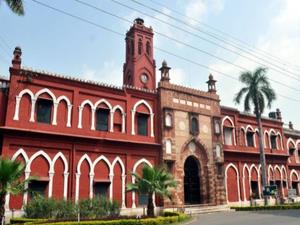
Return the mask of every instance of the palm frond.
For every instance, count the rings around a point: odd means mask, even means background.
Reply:
[[[5,1],[11,10],[18,15],[24,15],[24,10],[23,1],[21,0],[5,0]]]

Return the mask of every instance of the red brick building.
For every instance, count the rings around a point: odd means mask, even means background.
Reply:
[[[26,166],[24,177],[36,176],[37,180],[30,183],[29,189],[38,192],[47,197],[53,197],[59,199],[72,199],[76,201],[85,198],[90,198],[99,194],[105,194],[110,199],[117,200],[123,209],[131,209],[145,203],[145,199],[139,197],[134,193],[125,193],[125,185],[135,181],[130,172],[140,170],[144,163],[153,166],[159,164],[161,148],[159,130],[160,119],[157,113],[158,103],[158,95],[156,90],[155,69],[155,62],[153,58],[153,33],[151,28],[145,27],[141,19],[137,19],[126,35],[126,60],[124,64],[124,85],[120,87],[29,69],[23,68],[21,57],[22,53],[20,48],[15,49],[11,67],[9,80],[1,79],[0,105],[1,143],[1,155],[24,162]],[[30,192],[16,197],[7,196],[7,210],[19,210],[30,200]]]
[[[262,198],[261,169],[259,162],[258,137],[255,115],[242,113],[235,109],[219,105],[223,96],[218,96],[214,78],[209,76],[207,92],[172,84],[172,74],[167,64],[163,61],[161,79],[156,89],[155,61],[153,57],[153,29],[145,26],[142,19],[136,19],[126,35],[126,56],[123,71],[123,83],[121,87],[24,68],[21,59],[22,53],[20,48],[15,48],[9,79],[0,78],[0,146],[1,155],[24,162],[26,166],[24,177],[37,176],[36,180],[30,183],[29,189],[38,192],[44,196],[77,201],[84,198],[91,198],[101,194],[118,201],[124,212],[134,211],[145,203],[145,198],[134,193],[125,193],[126,184],[134,182],[131,172],[140,170],[145,163],[151,166],[165,163],[178,182],[178,187],[174,193],[173,204],[181,207],[188,204],[202,204],[219,205],[223,204],[248,205],[251,195],[258,203]],[[284,128],[280,112],[270,113],[272,118],[263,118],[264,142],[267,166],[268,183],[277,185],[282,197],[288,198],[288,189],[294,189],[299,194],[300,162],[298,153],[300,146],[300,131],[294,130],[291,123],[289,128]],[[6,207],[7,211],[16,210],[21,212],[22,206],[30,200],[31,194],[28,192],[21,196],[7,196]],[[156,198],[155,205],[160,207],[163,203]],[[164,204],[170,207],[171,201]]]
[[[262,183],[261,166],[259,160],[259,147],[258,129],[256,119],[254,115],[243,113],[233,108],[222,106],[221,111],[223,118],[222,122],[223,142],[223,146],[225,165],[225,175],[227,202],[231,204],[240,205],[248,205],[251,197],[258,202],[262,202]],[[280,111],[278,110],[269,114],[269,118],[263,118],[262,122],[264,137],[264,150],[266,158],[267,174],[267,179],[268,185],[276,185],[278,189],[279,195],[283,198],[288,198],[288,189],[292,189],[296,190],[296,195],[299,195],[299,173],[298,142],[299,132],[292,129],[284,129]],[[272,197],[271,202],[276,201]]]

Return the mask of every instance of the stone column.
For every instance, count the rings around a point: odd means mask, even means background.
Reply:
[[[95,130],[95,115],[96,109],[94,108],[92,108],[92,112],[91,125],[91,130]]]
[[[150,121],[151,125],[150,123],[151,129],[151,137],[154,137],[154,115],[152,112],[150,115]]]
[[[57,116],[58,104],[59,103],[55,102],[53,104],[54,108],[53,109],[53,114],[52,125],[57,125]]]
[[[66,124],[67,127],[71,127],[71,117],[72,109],[72,105],[70,105],[72,104],[68,105],[68,109],[67,122],[67,126]]]
[[[48,197],[51,198],[52,197],[53,187],[53,180],[54,172],[49,172],[49,184],[48,193]]]
[[[76,181],[75,186],[75,201],[77,204],[79,197],[79,186],[80,176],[81,174],[80,173],[76,173],[76,179],[75,183]]]
[[[113,199],[113,179],[114,175],[112,174],[110,174],[109,177],[110,182],[109,193],[109,198],[111,202]]]
[[[31,111],[30,118],[30,122],[35,122],[35,110],[36,98],[32,98],[31,103]]]
[[[64,190],[63,194],[64,200],[67,200],[67,196],[68,184],[68,178],[69,174],[70,173],[66,172],[64,174]]]
[[[19,120],[19,110],[21,97],[20,96],[16,96],[16,102],[14,115],[13,120]]]
[[[114,122],[114,111],[110,111],[110,132],[113,132],[114,130],[113,124]]]
[[[77,108],[79,109],[79,113],[78,118],[79,116],[78,121],[78,128],[82,128],[82,114],[83,108],[84,107],[80,106]]]
[[[126,177],[126,175],[122,175],[122,205],[121,206],[123,209],[126,208],[125,199],[125,187],[126,183],[125,185]]]
[[[126,113],[122,113],[122,133],[125,133],[125,124],[126,122],[125,121]]]
[[[132,122],[131,130],[131,134],[134,135],[135,135],[135,115],[136,111],[134,110],[132,110],[132,118],[131,122]]]
[[[89,194],[89,198],[92,199],[93,197],[93,186],[94,178],[94,174],[90,173],[89,178],[90,176],[89,190],[90,190]]]

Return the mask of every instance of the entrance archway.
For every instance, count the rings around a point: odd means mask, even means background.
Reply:
[[[191,156],[189,156],[186,160],[184,164],[184,196],[185,204],[198,204],[201,202],[200,195],[200,183],[199,170],[198,161],[195,157]]]

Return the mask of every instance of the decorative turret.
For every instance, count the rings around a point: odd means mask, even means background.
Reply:
[[[214,80],[214,78],[212,74],[209,75],[209,79],[206,83],[208,84],[208,92],[216,93],[216,82],[218,81]]]
[[[294,130],[293,125],[294,124],[290,121],[289,120],[289,125],[288,125],[290,130]]]
[[[161,71],[161,81],[169,81],[170,79],[169,74],[169,70],[172,68],[167,66],[167,62],[165,60],[162,62],[162,66],[159,70]]]
[[[21,48],[17,46],[17,48],[16,46],[13,53],[12,66],[12,67],[16,69],[20,69],[21,67],[21,60],[22,62],[21,57],[22,53]]]
[[[153,90],[156,88],[155,65],[155,61],[153,58],[153,31],[151,27],[146,27],[144,24],[144,20],[140,18],[134,19],[134,21],[128,32],[126,34],[126,60],[123,67],[123,84],[133,86],[139,88],[143,88]]]
[[[277,108],[276,111],[276,116],[278,120],[282,120],[282,117],[281,112],[279,108]]]

